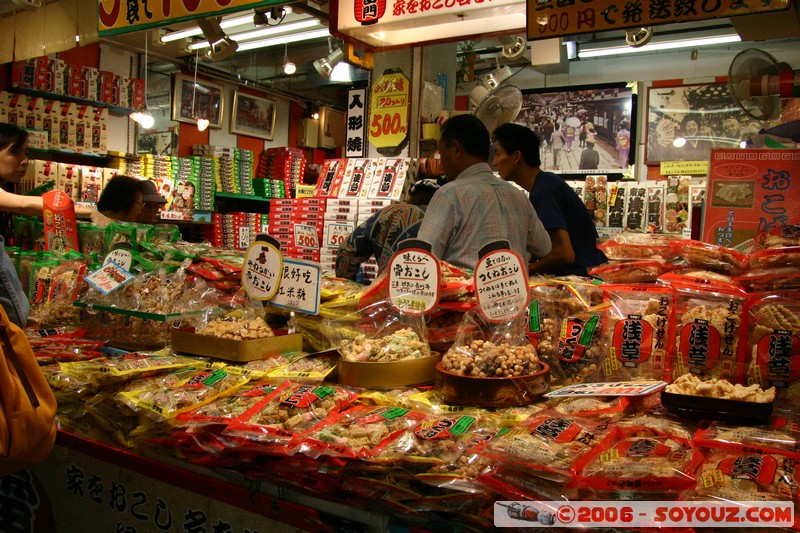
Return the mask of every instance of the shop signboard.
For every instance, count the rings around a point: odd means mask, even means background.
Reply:
[[[146,0],[98,0],[98,33],[101,37],[152,28],[197,19],[205,18],[260,7],[279,6],[285,3],[280,0],[257,1],[245,0],[186,0],[159,2],[150,2]]]
[[[315,315],[319,312],[321,269],[318,263],[287,257],[283,259],[283,267],[281,271],[281,280],[275,296],[271,299],[271,303],[276,306],[309,314]]]
[[[665,2],[658,0],[644,0],[640,2],[621,2],[617,0],[591,0],[587,2],[573,3],[558,2],[551,0],[527,0],[527,40],[535,40],[614,30],[619,30],[676,23],[770,12],[787,9],[789,4],[788,0],[764,0],[756,2],[709,0],[701,2]]]
[[[348,90],[347,119],[345,149],[345,154],[347,158],[357,158],[366,156],[366,141],[365,137],[366,129],[365,124],[367,116],[366,109],[366,88]]]
[[[710,166],[702,231],[703,241],[726,247],[741,245],[761,232],[768,232],[796,222],[800,217],[800,150],[760,149],[747,150],[725,149],[713,149],[711,153]]]

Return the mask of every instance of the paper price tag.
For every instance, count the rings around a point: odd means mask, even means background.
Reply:
[[[317,249],[319,246],[318,236],[316,227],[311,225],[306,225],[298,224],[294,226],[294,238],[295,246],[309,248]]]
[[[519,316],[526,311],[530,296],[528,285],[528,276],[527,265],[517,253],[507,248],[508,242],[490,244],[482,250],[481,257],[474,273],[477,300],[480,311],[488,321],[498,323],[512,320]]]
[[[282,273],[278,290],[270,302],[274,305],[309,314],[318,314],[320,299],[320,291],[321,269],[320,264],[291,258],[284,258]]]
[[[327,247],[337,248],[344,243],[347,238],[354,230],[354,226],[353,222],[348,224],[344,223],[327,224],[326,228],[325,243]]]
[[[250,297],[260,300],[269,300],[274,296],[278,288],[283,267],[283,258],[276,240],[269,236],[259,235],[254,243],[248,247],[245,256],[245,267],[242,272],[242,284],[246,292]]]
[[[103,294],[108,294],[118,289],[132,280],[134,275],[116,263],[110,261],[97,270],[84,277],[84,280],[91,286]]]

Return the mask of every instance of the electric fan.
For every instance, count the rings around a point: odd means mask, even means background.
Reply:
[[[800,71],[791,69],[786,63],[780,63],[770,54],[759,49],[752,48],[744,50],[735,56],[729,68],[728,79],[730,90],[736,102],[747,115],[758,120],[769,120],[777,117],[781,111],[781,98],[787,98],[800,96]]]
[[[509,78],[512,74],[508,66],[497,67],[494,72],[481,76],[478,84],[470,93],[469,98],[474,115],[485,125],[490,133],[499,125],[514,121],[522,108],[522,94],[520,89],[511,85],[500,85],[504,80]]]

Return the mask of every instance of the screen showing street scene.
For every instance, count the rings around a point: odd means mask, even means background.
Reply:
[[[530,128],[539,135],[540,143],[541,169],[561,174],[598,174],[627,173],[634,161],[635,152],[633,127],[635,123],[635,99],[632,84],[622,84],[523,90],[522,108],[515,122]]]

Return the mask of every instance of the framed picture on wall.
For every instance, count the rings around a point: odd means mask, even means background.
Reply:
[[[260,138],[273,141],[276,118],[276,101],[243,93],[237,89],[234,93],[233,102],[233,110],[230,121],[230,133],[246,135]]]
[[[624,174],[629,172],[635,156],[636,81],[608,84],[522,90],[523,100],[521,109],[515,121],[535,131],[540,139],[541,168],[550,172],[578,177],[590,174]]]
[[[763,121],[752,118],[736,104],[726,83],[714,83],[672,86],[649,87],[647,104],[648,116],[646,142],[646,163],[655,165],[663,161],[690,160],[708,160],[711,148],[739,148],[762,129],[776,125],[780,121]]]
[[[224,87],[219,84],[202,80],[197,80],[196,88],[193,77],[177,74],[174,80],[172,110],[172,120],[190,123],[195,123],[198,118],[204,118],[209,120],[209,128],[221,128],[223,116],[223,97]]]

